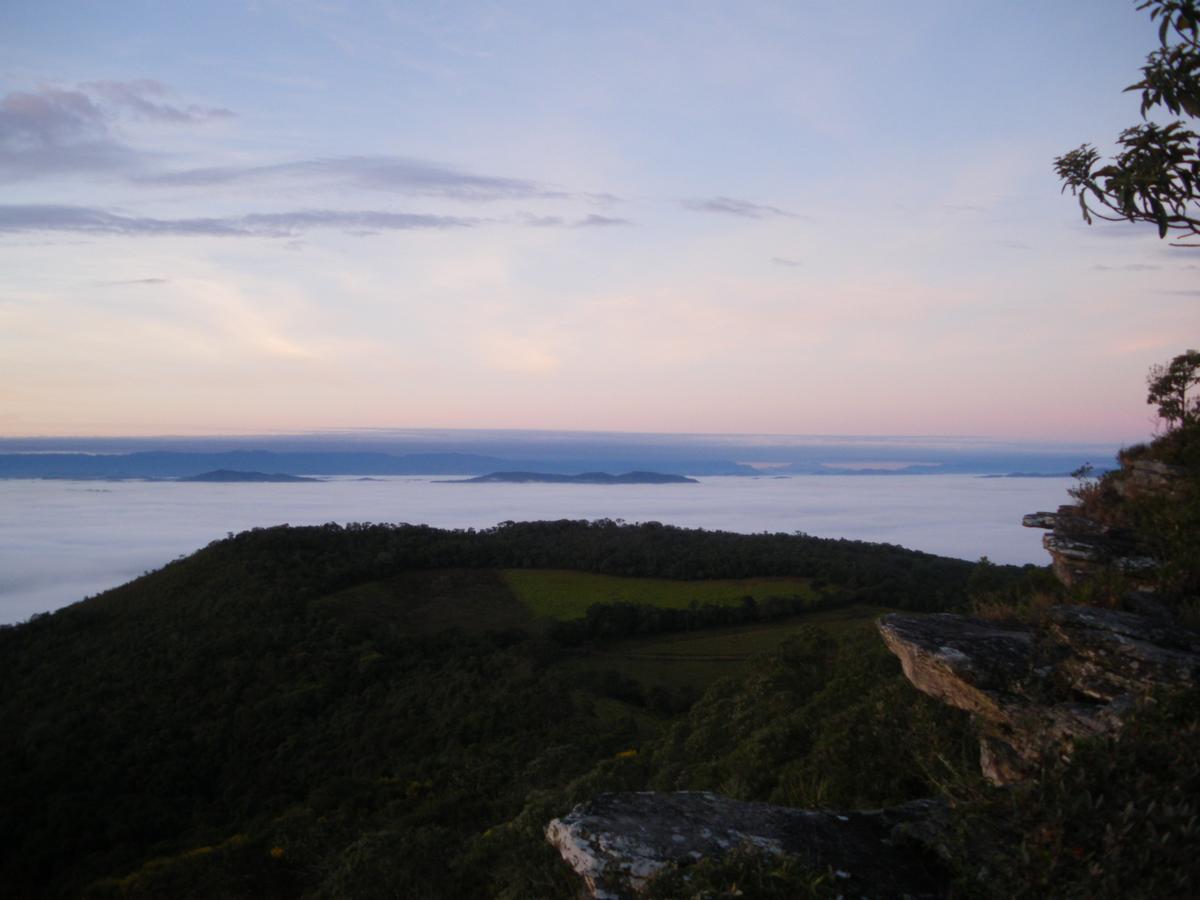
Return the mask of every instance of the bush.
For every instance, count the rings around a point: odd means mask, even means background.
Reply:
[[[986,897],[1179,897],[1200,895],[1200,691],[1193,690],[1159,698],[1140,709],[1129,721],[1120,740],[1110,738],[1079,742],[1070,763],[1052,765],[1027,785],[984,793],[961,808],[951,850],[963,892]]]

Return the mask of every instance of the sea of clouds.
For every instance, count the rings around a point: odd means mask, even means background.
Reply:
[[[225,535],[258,526],[360,522],[423,523],[441,527],[489,527],[506,520],[609,518],[744,532],[802,532],[816,536],[886,542],[948,556],[1016,564],[1048,562],[1037,531],[1021,528],[1021,515],[1067,503],[1070,478],[983,478],[965,475],[842,475],[785,477],[704,477],[696,484],[648,485],[448,484],[429,477],[337,478],[311,483],[212,484],[164,482],[0,481],[0,624],[22,621],[35,613],[49,611],[123,583]]]

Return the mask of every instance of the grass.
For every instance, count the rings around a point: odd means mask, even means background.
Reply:
[[[760,600],[770,597],[816,597],[809,579],[776,577],[690,581],[650,578],[619,577],[569,570],[529,570],[507,569],[499,573],[517,599],[536,616],[562,620],[582,618],[590,606],[600,603],[625,602],[683,609],[694,603],[737,606],[746,595]]]
[[[659,686],[674,690],[684,689],[702,691],[719,678],[741,674],[751,656],[772,650],[788,637],[809,626],[818,625],[835,637],[856,630],[873,629],[875,618],[891,610],[879,607],[857,605],[839,609],[814,611],[773,622],[628,639],[573,659],[566,664],[576,669],[597,671],[614,670],[637,681],[646,689]]]
[[[628,602],[668,608],[686,608],[693,603],[737,606],[746,595],[760,600],[770,597],[817,597],[808,579],[771,577],[694,581],[610,576],[571,570],[488,570],[450,569],[403,572],[393,577],[359,584],[316,601],[339,620],[364,627],[396,624],[413,633],[430,633],[453,627],[474,631],[528,626],[536,619],[581,619],[591,605],[609,602]]]

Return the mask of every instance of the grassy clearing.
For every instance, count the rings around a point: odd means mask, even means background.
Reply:
[[[613,643],[603,649],[571,660],[566,664],[579,670],[605,671],[614,670],[637,681],[645,688],[659,686],[674,690],[683,689],[702,691],[720,677],[741,675],[750,656],[772,650],[788,637],[809,626],[819,626],[835,637],[857,630],[873,629],[876,617],[892,610],[875,606],[857,605],[833,610],[821,610],[768,623],[636,638]]]
[[[736,606],[746,595],[761,600],[770,597],[816,597],[809,579],[772,577],[691,581],[611,576],[570,570],[530,570],[508,569],[501,572],[501,576],[512,592],[535,616],[564,620],[583,618],[590,606],[600,603],[628,602],[666,608],[685,609],[693,603]]]

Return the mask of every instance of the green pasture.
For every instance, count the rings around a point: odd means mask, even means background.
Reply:
[[[637,681],[645,688],[659,686],[674,690],[683,689],[702,691],[718,678],[742,674],[751,656],[773,650],[788,637],[807,627],[818,626],[834,637],[856,630],[873,629],[875,620],[891,610],[876,606],[855,605],[839,609],[819,610],[771,622],[634,638],[612,643],[602,649],[572,659],[566,664],[579,670],[614,670]]]
[[[505,569],[500,574],[514,596],[536,616],[561,620],[582,618],[590,606],[601,603],[625,602],[667,608],[685,609],[694,603],[736,606],[748,595],[760,601],[769,597],[816,597],[810,580],[803,578],[769,577],[688,581],[653,578],[620,577],[571,570]]]

